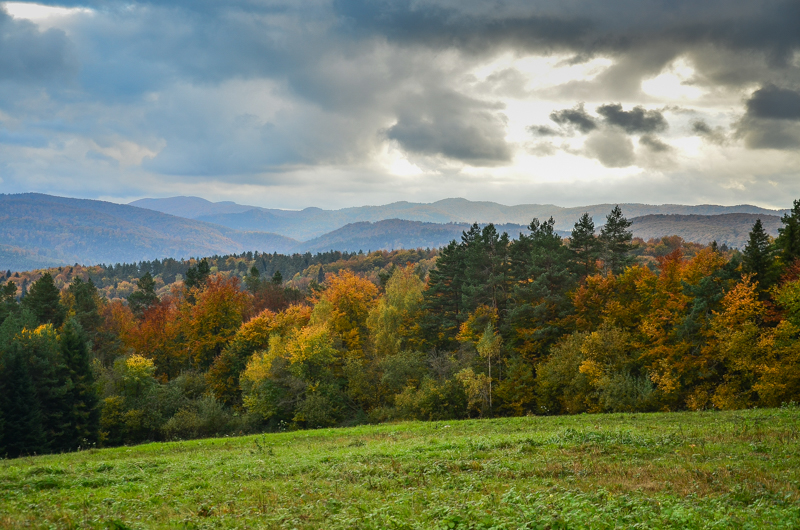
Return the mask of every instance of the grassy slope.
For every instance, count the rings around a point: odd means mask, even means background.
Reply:
[[[0,527],[229,528],[625,528],[800,528],[800,408],[775,409],[720,413],[626,414],[427,423],[417,422],[148,445],[0,461]]]

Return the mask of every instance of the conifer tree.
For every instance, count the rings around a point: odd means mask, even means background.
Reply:
[[[281,286],[283,282],[283,278],[281,273],[279,270],[275,270],[277,271],[273,274],[271,281],[272,284],[276,286]]]
[[[22,455],[40,454],[48,451],[43,429],[42,415],[26,359],[22,351],[5,352],[2,361],[2,373],[0,377],[0,383],[3,387],[0,396],[2,403],[4,426],[0,443],[9,457],[16,457]]]
[[[624,271],[624,269],[634,263],[635,259],[629,253],[632,248],[632,233],[629,229],[632,223],[625,218],[619,205],[615,206],[607,217],[605,225],[601,228],[600,239],[603,246],[603,257],[605,264],[605,269],[612,274],[618,274]]]
[[[464,283],[465,255],[464,248],[454,240],[441,250],[437,259],[435,268],[430,271],[428,287],[425,291],[423,304],[424,316],[422,324],[423,334],[428,347],[450,349],[455,348],[457,343],[455,338],[461,323],[468,312],[464,311],[462,291]]]
[[[774,283],[777,273],[775,261],[775,250],[770,240],[769,236],[766,232],[760,219],[757,219],[749,235],[748,243],[746,244],[742,254],[742,265],[745,272],[753,274],[754,278],[758,283],[758,289],[762,294]]]
[[[205,284],[210,274],[210,266],[205,258],[198,263],[196,267],[191,267],[187,270],[185,284],[186,288],[189,289],[196,287],[202,288]]]
[[[90,365],[90,355],[84,333],[80,325],[76,319],[69,319],[65,325],[60,338],[60,351],[66,367],[71,383],[65,397],[65,431],[58,449],[65,450],[73,450],[86,443],[96,442],[99,428],[99,400],[95,387],[94,375]]]
[[[81,278],[76,276],[71,283],[67,290],[70,296],[72,304],[71,310],[75,318],[83,329],[92,340],[95,337],[99,330],[102,321],[99,310],[99,296],[97,288],[91,279],[85,282]]]
[[[19,308],[16,298],[17,287],[11,280],[5,285],[0,288],[0,325],[4,322],[7,317],[18,312]]]
[[[783,215],[781,219],[783,226],[778,229],[779,234],[774,243],[780,259],[784,266],[792,264],[795,260],[800,259],[800,200],[794,200],[792,208],[789,213]]]
[[[22,302],[23,307],[31,311],[36,317],[39,324],[51,323],[56,329],[62,325],[66,315],[66,311],[60,300],[60,291],[55,285],[53,278],[48,272],[31,285]]]
[[[128,303],[131,310],[136,317],[141,319],[146,311],[151,307],[159,302],[159,298],[155,291],[155,282],[150,273],[146,272],[142,277],[137,280],[137,286],[138,290],[130,294],[128,298]]]
[[[597,259],[600,257],[600,241],[596,238],[594,221],[588,213],[584,213],[575,224],[572,231],[569,244],[570,249],[575,253],[576,259],[580,265],[582,275],[587,276],[595,272]]]
[[[245,285],[250,292],[254,294],[260,289],[261,283],[260,273],[257,267],[253,265],[244,280]]]

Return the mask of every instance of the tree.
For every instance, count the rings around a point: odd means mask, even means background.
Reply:
[[[800,200],[794,200],[792,208],[789,213],[783,215],[781,221],[784,226],[778,229],[779,234],[774,243],[780,257],[781,262],[786,266],[792,264],[795,260],[800,259]]]
[[[4,423],[4,428],[0,435],[0,446],[4,447],[6,454],[11,457],[16,457],[21,455],[42,453],[47,451],[47,442],[43,428],[42,415],[27,362],[22,351],[13,351],[3,356],[0,374],[0,384],[2,391],[0,398]]]
[[[283,282],[283,278],[281,273],[278,269],[273,275],[271,279],[271,283],[276,286],[281,286]]]
[[[602,256],[605,263],[605,270],[613,274],[619,274],[627,267],[635,262],[635,258],[630,255],[632,236],[632,232],[628,230],[632,223],[625,218],[620,207],[617,204],[607,216],[605,225],[601,228],[600,239],[603,246]]]
[[[758,289],[764,297],[767,290],[774,282],[776,278],[775,255],[775,251],[769,236],[766,232],[760,219],[757,219],[749,235],[749,239],[743,251],[742,262],[744,272],[752,274],[754,280],[758,282]]]
[[[191,267],[187,270],[185,282],[184,281],[186,289],[197,288],[202,288],[205,284],[210,275],[210,267],[206,259],[202,259],[197,265],[196,267]]]
[[[258,268],[254,264],[251,268],[248,275],[245,277],[244,282],[247,289],[253,294],[258,292],[262,284]]]
[[[16,298],[17,286],[11,280],[5,285],[0,287],[0,325],[4,322],[7,317],[18,312],[19,308]]]
[[[595,272],[597,266],[596,263],[600,256],[601,245],[595,235],[595,228],[593,220],[588,213],[584,213],[575,224],[572,231],[569,244],[569,248],[575,253],[576,260],[581,266],[581,275],[585,277]]]
[[[66,311],[60,300],[60,291],[55,285],[54,281],[49,271],[31,285],[27,293],[22,302],[23,308],[30,310],[36,317],[39,324],[45,324],[49,323],[58,329],[63,323],[66,315]]]
[[[155,291],[156,284],[149,271],[137,280],[137,286],[138,290],[131,293],[128,297],[128,303],[133,313],[138,319],[142,319],[145,312],[159,302],[159,298]]]
[[[66,401],[65,431],[62,444],[58,449],[67,450],[73,450],[88,443],[96,443],[98,439],[100,412],[98,407],[99,399],[96,392],[93,372],[90,365],[90,356],[84,332],[77,319],[69,319],[65,325],[60,338],[60,352],[66,366],[71,384],[65,397]]]
[[[430,271],[427,288],[424,293],[422,328],[426,343],[430,347],[437,348],[454,349],[456,345],[456,337],[461,322],[465,319],[468,312],[464,310],[462,292],[464,281],[465,254],[463,247],[454,240],[441,250],[437,259],[435,268]]]

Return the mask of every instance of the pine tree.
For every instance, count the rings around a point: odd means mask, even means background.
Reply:
[[[24,354],[19,351],[5,353],[2,360],[2,371],[0,377],[2,408],[4,427],[0,444],[8,456],[15,457],[22,455],[40,454],[47,451],[47,446],[43,428],[42,416],[33,383]]]
[[[758,283],[758,289],[762,294],[774,283],[777,273],[775,261],[775,251],[774,247],[770,241],[770,237],[766,232],[760,219],[757,219],[749,235],[749,239],[742,253],[742,265],[745,272],[753,274],[754,278]]]
[[[602,255],[605,263],[605,267],[607,271],[613,274],[618,274],[624,271],[624,269],[634,263],[635,259],[629,254],[632,249],[632,232],[628,230],[632,223],[625,218],[619,205],[615,206],[607,217],[605,225],[601,228],[600,239],[603,246],[603,251]]]
[[[778,229],[779,234],[774,243],[776,248],[779,253],[779,257],[784,266],[792,264],[795,260],[800,259],[800,200],[795,200],[790,213],[784,215],[781,219],[784,226]]]
[[[569,244],[570,249],[575,253],[576,259],[582,268],[581,275],[587,276],[595,272],[597,260],[600,256],[600,243],[595,235],[595,228],[593,220],[588,213],[584,213],[575,224],[572,231]]]
[[[17,287],[11,280],[4,286],[0,287],[0,325],[4,322],[7,317],[18,312],[19,308],[16,298]]]
[[[99,310],[99,294],[95,285],[91,279],[85,282],[81,278],[76,276],[71,283],[67,290],[72,302],[71,310],[80,325],[90,338],[94,339],[100,328],[102,320]]]
[[[206,259],[202,259],[196,267],[191,267],[187,270],[185,284],[186,288],[189,289],[196,287],[201,288],[205,285],[206,281],[210,275],[210,267]]]
[[[159,302],[159,298],[155,291],[155,282],[150,273],[146,272],[142,277],[137,280],[137,286],[138,290],[130,294],[128,298],[128,303],[131,310],[136,317],[141,319],[147,310]]]
[[[247,288],[250,292],[254,294],[259,291],[262,281],[261,283],[260,273],[257,267],[255,265],[251,267],[248,275],[245,277],[244,282]]]
[[[66,311],[60,300],[60,293],[50,273],[45,273],[42,277],[31,285],[22,303],[23,307],[30,310],[36,317],[40,325],[41,324],[51,323],[56,329],[62,325],[66,315]]]
[[[271,281],[272,284],[276,286],[281,286],[283,282],[283,278],[281,273],[278,269],[273,275]]]
[[[425,341],[430,348],[454,349],[457,345],[456,337],[460,325],[467,313],[463,307],[462,289],[464,284],[465,252],[464,247],[454,240],[441,250],[437,259],[435,268],[430,271],[429,276],[428,286],[424,293],[424,300],[423,304],[424,316],[421,325]]]
[[[95,387],[94,375],[90,365],[90,356],[84,332],[76,319],[70,319],[65,325],[60,338],[60,351],[66,367],[71,383],[65,396],[66,404],[65,431],[58,449],[63,450],[73,450],[87,443],[93,443],[97,441],[99,426],[99,400]]]

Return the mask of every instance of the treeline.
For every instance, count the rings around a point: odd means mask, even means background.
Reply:
[[[742,254],[712,246],[686,245],[678,237],[634,243],[629,222],[616,207],[598,232],[588,214],[580,218],[566,242],[554,229],[554,220],[534,221],[515,241],[492,226],[474,226],[439,252],[434,267],[431,251],[360,254],[304,268],[305,284],[288,282],[281,270],[260,267],[246,255],[232,274],[219,270],[219,260],[195,260],[178,281],[160,290],[152,269],[141,274],[127,300],[103,298],[91,278],[74,277],[60,292],[51,274],[41,275],[22,298],[14,282],[4,288],[0,318],[0,382],[2,389],[3,452],[10,455],[69,450],[95,443],[107,445],[292,428],[308,428],[405,419],[441,419],[506,415],[628,411],[724,409],[776,405],[800,400],[800,206],[798,200],[775,241],[756,223]]]

